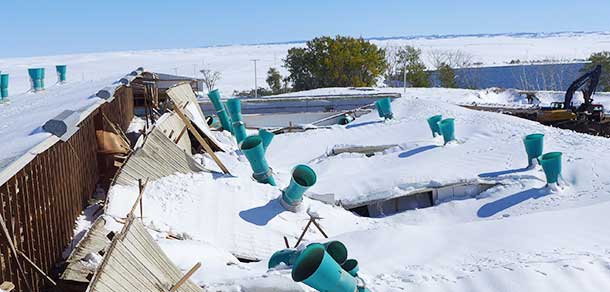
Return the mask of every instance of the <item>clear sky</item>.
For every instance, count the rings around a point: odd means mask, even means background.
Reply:
[[[282,1],[246,0],[240,1],[146,0],[0,0],[0,24],[2,28],[0,43],[0,58],[20,56],[49,55],[99,51],[197,47],[213,45],[276,42],[308,39],[322,35],[346,35],[368,37],[450,34],[577,31],[610,31],[610,1],[606,0],[405,0],[322,0]]]

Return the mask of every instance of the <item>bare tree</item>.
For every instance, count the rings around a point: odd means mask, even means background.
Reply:
[[[401,64],[400,63],[399,57],[397,53],[399,49],[398,47],[389,45],[385,48],[386,56],[386,60],[387,64],[385,76],[386,80],[390,80],[391,79],[397,75]]]
[[[217,71],[213,71],[209,69],[204,69],[199,71],[203,74],[203,79],[202,79],[208,90],[209,91],[213,90],[215,86],[217,81],[221,79],[221,73]]]
[[[428,57],[429,61],[436,70],[444,64],[448,65],[454,69],[466,68],[472,66],[474,57],[471,54],[458,50],[453,51],[449,50],[432,50],[428,52]]]

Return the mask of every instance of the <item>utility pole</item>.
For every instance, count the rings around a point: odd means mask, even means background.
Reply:
[[[255,62],[254,63],[254,77],[255,89],[254,87],[255,98],[257,98],[257,93],[258,89],[257,84],[257,61],[261,60],[259,59],[252,59],[251,61]]]
[[[403,69],[403,92],[406,93],[407,82],[407,78],[406,63]]]
[[[178,74],[178,68],[176,67],[172,68],[174,69],[175,75],[176,77]]]

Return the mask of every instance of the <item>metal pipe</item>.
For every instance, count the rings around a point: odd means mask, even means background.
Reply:
[[[343,269],[325,250],[324,246],[320,244],[311,244],[299,255],[293,267],[291,275],[293,280],[297,282],[302,282],[311,287],[319,291],[350,292],[356,291],[357,287],[356,279]]]
[[[283,191],[280,202],[284,208],[291,211],[295,211],[301,203],[303,199],[303,195],[305,191],[315,184],[317,179],[316,173],[310,167],[306,165],[297,165],[293,170],[291,179],[290,183],[287,188]]]
[[[271,171],[265,158],[265,153],[262,140],[258,135],[249,136],[242,141],[240,148],[248,160],[250,164],[253,171],[253,178],[257,180],[260,183],[267,183],[273,186],[277,185],[276,184]]]
[[[241,109],[241,104],[239,98],[234,98],[227,100],[226,105],[231,118],[233,131],[238,144],[242,142],[247,136],[245,125],[242,118]]]
[[[221,100],[220,92],[216,89],[209,92],[208,96],[212,102],[214,107],[216,111],[216,115],[217,115],[220,121],[223,128],[224,129],[232,133],[233,133],[233,128],[231,124],[230,120],[225,110],[225,107]]]

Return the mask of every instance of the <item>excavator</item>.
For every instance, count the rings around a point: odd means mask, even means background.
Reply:
[[[552,102],[550,107],[541,109],[537,115],[537,121],[544,124],[555,124],[559,122],[578,120],[584,120],[598,122],[604,120],[604,107],[600,104],[593,104],[593,95],[597,88],[602,70],[601,65],[597,65],[595,69],[581,76],[572,83],[566,92],[564,102]],[[582,90],[584,102],[577,107],[573,106],[572,100],[576,91]]]

